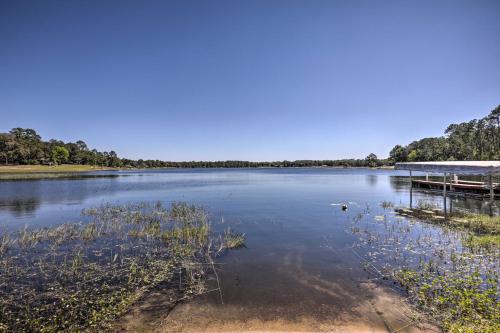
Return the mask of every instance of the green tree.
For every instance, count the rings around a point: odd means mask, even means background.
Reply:
[[[405,162],[407,159],[407,153],[405,148],[400,145],[396,145],[390,152],[389,154],[389,158],[392,163],[401,162]]]
[[[417,161],[418,155],[417,151],[416,150],[412,150],[408,155],[408,156],[407,160],[411,162],[416,161]]]
[[[445,131],[444,136],[435,138],[425,138],[411,143],[403,148],[408,155],[406,160],[411,161],[468,160],[496,160],[500,159],[500,106],[496,106],[486,117],[456,124],[452,124],[447,127]],[[402,153],[401,146],[395,146],[390,154],[391,161],[397,162]]]
[[[369,167],[376,167],[378,164],[378,157],[374,153],[370,153],[365,159],[366,162]]]
[[[41,137],[32,129],[14,128],[9,132],[11,139],[9,144],[13,159],[13,162],[19,164],[38,164],[43,154]]]
[[[0,155],[5,161],[5,165],[7,165],[9,160],[9,144],[10,138],[9,134],[5,133],[0,133]]]
[[[52,153],[52,159],[55,165],[56,164],[61,164],[67,161],[67,160],[69,156],[69,150],[62,146],[57,146],[53,148]]]

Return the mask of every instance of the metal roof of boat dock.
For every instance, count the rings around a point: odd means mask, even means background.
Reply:
[[[395,164],[395,170],[405,170],[426,172],[433,173],[448,173],[465,174],[488,175],[500,174],[500,161],[439,161],[435,162],[403,162]]]

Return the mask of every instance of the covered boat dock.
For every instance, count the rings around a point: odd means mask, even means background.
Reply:
[[[395,170],[408,170],[410,175],[410,208],[412,208],[412,196],[414,187],[435,190],[442,190],[443,196],[443,205],[445,217],[447,217],[447,195],[452,194],[458,194],[468,196],[478,197],[482,199],[489,199],[490,207],[490,213],[496,199],[500,198],[500,184],[493,182],[493,177],[500,174],[500,161],[442,161],[437,162],[414,162],[396,163]],[[459,180],[459,175],[478,175],[486,178],[485,182]],[[413,179],[411,171],[427,173],[425,180],[421,180]],[[442,182],[429,180],[429,173],[436,174],[443,174]]]

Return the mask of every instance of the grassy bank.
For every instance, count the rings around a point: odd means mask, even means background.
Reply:
[[[100,167],[95,167],[88,165],[57,165],[53,166],[41,165],[17,165],[15,166],[0,166],[0,180],[12,180],[35,179],[40,179],[63,178],[69,177],[82,176],[89,172],[99,171],[118,170],[118,168]]]
[[[222,233],[215,233],[211,228],[207,212],[200,208],[181,203],[175,203],[167,209],[158,203],[121,206],[106,205],[86,210],[83,214],[88,223],[69,223],[50,228],[24,229],[17,232],[0,234],[0,332],[98,331],[106,328],[136,301],[159,286],[171,295],[171,306],[184,299],[207,292],[207,281],[216,275],[213,259],[228,249],[242,246],[245,236],[228,230]]]
[[[0,166],[0,174],[12,174],[47,173],[58,173],[81,172],[85,172],[107,170],[117,170],[117,168],[101,167],[98,166],[96,167],[88,165],[76,165],[64,164],[62,165],[56,165],[52,166],[44,165],[20,165],[4,166]]]

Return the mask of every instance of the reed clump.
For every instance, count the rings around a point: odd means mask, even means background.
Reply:
[[[382,201],[380,204],[380,205],[384,210],[389,209],[394,207],[394,203],[390,201]]]
[[[104,329],[143,295],[160,284],[176,290],[177,301],[205,292],[207,278],[213,271],[213,259],[225,249],[234,248],[234,238],[240,239],[241,234],[229,232],[217,233],[212,230],[208,214],[204,209],[184,203],[174,203],[167,209],[162,204],[141,203],[121,206],[108,204],[85,210],[82,214],[88,221],[84,223],[66,223],[53,228],[23,229],[17,232],[0,234],[0,332],[19,332],[94,331]]]

